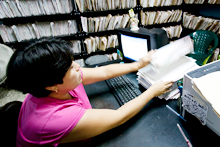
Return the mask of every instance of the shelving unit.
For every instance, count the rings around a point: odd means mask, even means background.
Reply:
[[[208,18],[213,18],[211,19],[219,20],[220,22],[220,4],[207,4],[209,3],[201,4],[189,4],[183,3],[182,6],[184,12],[187,12],[191,14],[199,17],[200,16]],[[181,36],[182,37],[187,35],[190,34],[190,33],[195,31],[194,29],[186,28],[183,26],[183,30]],[[220,35],[216,32],[219,38],[219,45],[218,45],[220,48]]]
[[[106,16],[109,14],[113,15],[112,16],[120,14],[128,14],[128,10],[130,10],[130,8],[122,9],[111,10],[97,11],[91,11],[81,12],[79,11],[76,3],[75,0],[72,0],[72,5],[73,9],[71,13],[65,14],[58,14],[46,15],[34,16],[22,17],[10,18],[6,18],[0,19],[0,24],[9,25],[24,24],[28,23],[52,21],[67,20],[76,20],[77,24],[78,32],[75,34],[59,36],[55,36],[55,38],[59,38],[70,41],[71,40],[80,40],[81,44],[81,50],[82,50],[80,54],[76,54],[75,59],[79,59],[81,58],[85,59],[93,55],[98,54],[104,54],[114,52],[117,50],[114,48],[110,48],[105,51],[99,51],[93,52],[90,54],[88,54],[84,42],[85,39],[90,37],[91,36],[103,36],[108,35],[117,34],[117,30],[112,30],[97,32],[86,32],[82,31],[82,28],[81,17],[91,17]],[[141,18],[141,11],[158,11],[175,10],[179,10],[188,11],[186,12],[194,11],[191,13],[201,15],[199,7],[203,8],[207,6],[207,5],[207,4],[198,5],[200,4],[185,4],[183,1],[183,4],[174,6],[167,6],[149,7],[143,8],[140,4],[140,0],[137,0],[136,4],[138,4],[133,8],[134,12],[138,14],[139,23],[139,27],[142,27],[150,29],[153,28],[159,28],[180,25],[182,25],[182,20],[178,22],[173,22],[143,26],[140,22]],[[25,46],[26,46],[35,41],[39,39],[37,39],[27,40],[19,42],[9,42],[5,43],[0,39],[0,43],[3,43],[13,48],[17,49],[21,49]],[[185,28],[184,28],[181,36],[183,36],[187,35],[191,32]],[[216,5],[209,5],[208,6],[218,7],[219,9],[220,5],[218,4]],[[212,18],[220,19],[220,16],[216,16]],[[170,40],[177,39],[175,37]],[[195,10],[195,5],[196,5],[196,9]],[[220,13],[217,14],[220,15]],[[193,31],[195,30],[190,30]]]

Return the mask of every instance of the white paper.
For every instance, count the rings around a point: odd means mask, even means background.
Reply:
[[[182,38],[168,44],[160,48],[152,55],[152,59],[151,64],[153,65],[152,67],[155,71],[159,72],[165,69],[173,63],[182,57],[191,52],[193,52],[193,44],[191,40],[190,36],[186,36]]]
[[[206,100],[210,103],[217,113],[220,114],[220,89],[219,91],[220,83],[220,71],[216,71],[206,75],[199,78],[193,78],[193,82],[194,84],[201,93],[200,92],[200,96],[202,94]]]
[[[185,73],[191,68],[195,66],[196,66],[195,60],[189,57],[185,56],[184,56],[180,58],[180,59],[173,63],[165,69],[158,73],[152,69],[152,65],[149,65],[139,70],[141,72],[147,76],[152,83],[157,82],[162,80],[166,81],[171,80],[175,81],[180,79],[183,78],[184,74]]]
[[[167,81],[171,80],[175,82],[173,85],[172,90],[171,92],[159,96],[159,98],[163,98],[167,100],[176,96],[179,92],[179,91],[177,88],[177,86],[176,81],[177,81],[182,78],[183,78],[184,74],[195,69],[199,67],[195,62],[195,60],[189,57],[185,56],[182,57],[174,63],[170,65],[167,69],[159,73],[155,72],[151,67],[151,65],[149,65],[139,70],[137,74],[138,75],[138,79],[137,79],[139,83],[140,84],[147,89],[148,88],[155,83],[161,81]]]

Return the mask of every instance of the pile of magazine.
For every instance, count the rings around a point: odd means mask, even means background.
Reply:
[[[159,96],[159,98],[168,100],[169,99],[174,99],[179,97],[179,92],[177,84],[177,81],[183,78],[184,74],[190,71],[199,67],[195,62],[195,61],[196,60],[186,56],[187,53],[193,52],[193,44],[191,40],[190,36],[187,36],[182,38],[168,44],[160,48],[152,55],[152,59],[151,63],[147,66],[139,70],[137,74],[138,76],[137,80],[138,80],[139,85],[140,84],[147,89],[153,84],[160,81],[166,81],[171,80],[175,82],[173,85],[172,90],[171,92]]]

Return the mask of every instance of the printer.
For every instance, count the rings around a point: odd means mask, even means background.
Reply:
[[[201,123],[204,125],[206,125],[208,127],[219,136],[220,136],[220,117],[215,111],[210,103],[202,98],[192,87],[193,85],[192,79],[194,78],[198,78],[208,74],[216,71],[220,71],[220,60],[219,60],[212,62],[202,66],[192,71],[185,74],[183,80],[183,88],[182,99],[183,105],[182,103],[183,109],[183,117],[184,115],[185,110],[195,116],[197,112],[202,112],[197,110],[201,109],[203,112],[201,116],[201,120],[204,119]],[[191,98],[190,101],[194,101],[192,107],[189,106],[191,104],[187,103],[188,98]],[[187,107],[183,107],[187,105],[189,105]],[[198,116],[200,117],[198,114],[197,117],[199,120]],[[191,109],[196,109],[195,111]],[[197,104],[198,103],[197,107],[195,104]],[[187,109],[188,107],[189,111]],[[185,105],[184,103],[185,101]]]

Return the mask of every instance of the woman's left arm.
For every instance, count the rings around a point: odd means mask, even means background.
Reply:
[[[101,81],[105,80],[122,75],[132,72],[134,72],[146,66],[150,63],[151,59],[151,55],[155,52],[153,50],[149,52],[148,55],[147,55],[143,57],[137,62],[128,63],[120,64],[112,64],[95,68],[81,68],[81,69],[83,73],[83,82],[82,80],[83,85],[86,85]]]

